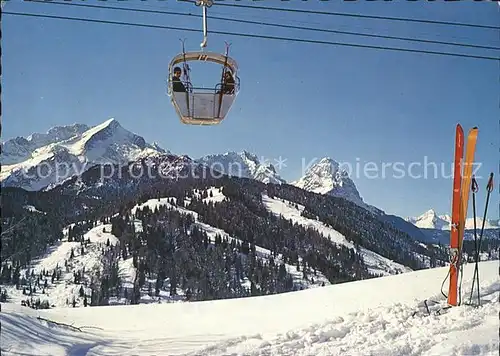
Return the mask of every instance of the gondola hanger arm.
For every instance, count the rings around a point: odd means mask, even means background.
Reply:
[[[197,0],[195,4],[197,5],[195,6],[202,6],[203,8],[203,41],[200,45],[201,49],[203,50],[207,45],[208,38],[207,19],[207,8],[212,6],[213,2],[213,0]]]

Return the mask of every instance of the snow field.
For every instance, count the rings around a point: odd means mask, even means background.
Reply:
[[[81,355],[84,349],[87,355],[222,355],[382,355],[386,356],[421,355],[497,355],[499,346],[498,337],[498,321],[500,289],[497,260],[480,263],[482,307],[464,306],[450,308],[442,315],[427,315],[420,305],[425,298],[444,302],[444,297],[440,296],[441,283],[447,272],[447,268],[438,268],[275,295],[203,302],[83,308],[65,308],[36,311],[13,304],[2,304],[2,349],[6,356],[19,352],[42,355]],[[464,267],[463,294],[468,299],[474,266],[470,264]],[[50,327],[34,317],[38,316],[84,329],[80,332],[57,326]]]

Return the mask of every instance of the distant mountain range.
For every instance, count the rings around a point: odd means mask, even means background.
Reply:
[[[410,217],[405,219],[420,228],[427,229],[450,230],[451,219],[451,215],[438,215],[435,210],[431,209],[421,215],[417,217]],[[485,221],[485,229],[496,229],[500,228],[499,221],[498,219],[495,220],[491,219]],[[465,223],[465,227],[468,231],[474,229],[474,218],[468,218]],[[481,229],[483,223],[483,219],[479,217],[476,217],[476,228]]]
[[[3,187],[18,187],[31,191],[51,189],[76,175],[80,175],[95,165],[104,164],[117,164],[122,165],[142,159],[175,155],[155,143],[147,143],[144,138],[123,128],[117,120],[112,118],[92,127],[84,124],[77,124],[53,127],[46,133],[35,133],[27,137],[17,137],[2,143],[2,153],[1,158],[2,170],[0,177]],[[365,203],[353,181],[334,159],[325,157],[309,167],[303,176],[291,183],[282,178],[272,164],[265,162],[260,162],[257,156],[247,151],[205,155],[192,161],[208,166],[214,171],[233,176],[253,179],[264,183],[281,184],[289,184],[310,192],[344,198],[369,211],[382,221],[387,222],[418,240],[423,241],[428,239],[429,232],[424,230],[434,229],[445,230],[449,227],[449,215],[438,216],[432,209],[418,217],[404,219],[398,216],[385,214],[383,210]],[[486,225],[487,229],[498,227],[498,221],[488,221]],[[473,226],[470,218],[467,223],[467,229]],[[186,156],[178,156],[184,159],[192,159]]]
[[[13,186],[33,191],[53,187],[76,174],[80,174],[97,164],[124,164],[146,157],[157,156],[172,153],[155,143],[149,144],[144,138],[123,128],[116,119],[109,119],[98,125],[92,127],[82,124],[52,127],[47,133],[35,133],[27,137],[18,137],[2,143],[2,154],[0,158],[2,166],[0,178],[4,186]],[[338,163],[331,158],[325,157],[309,168],[302,177],[290,184],[312,192],[345,198],[378,215],[383,214],[381,210],[364,202],[354,183],[345,170],[341,170]],[[272,164],[259,161],[257,156],[247,151],[210,154],[194,160],[210,167],[215,171],[234,176],[254,179],[266,183],[280,184],[287,183],[277,172]]]

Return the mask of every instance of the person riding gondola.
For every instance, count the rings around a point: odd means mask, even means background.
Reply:
[[[235,90],[235,81],[230,71],[226,69],[223,76],[223,81],[221,84],[221,89],[217,90],[216,94],[220,94],[222,90],[223,95],[224,94],[234,94]]]
[[[235,81],[230,71],[228,70],[226,70],[224,74],[224,77],[222,86],[222,90],[224,94],[234,94],[235,90]]]
[[[173,73],[172,83],[172,87],[174,92],[186,92],[186,89],[180,78],[182,72],[180,67],[175,67]]]

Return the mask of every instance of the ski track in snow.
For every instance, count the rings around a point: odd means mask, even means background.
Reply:
[[[203,302],[79,308],[56,308],[48,310],[35,310],[10,303],[3,303],[1,316],[2,330],[2,355],[121,355],[250,356],[298,355],[407,356],[498,355],[498,323],[500,287],[498,275],[498,261],[480,262],[482,306],[477,308],[465,305],[450,308],[442,315],[427,315],[421,307],[422,299],[430,299],[445,303],[439,291],[448,268],[438,268],[269,296]],[[468,302],[474,264],[464,265],[463,294]],[[36,316],[82,328],[80,332],[65,326],[59,326],[36,319]]]

